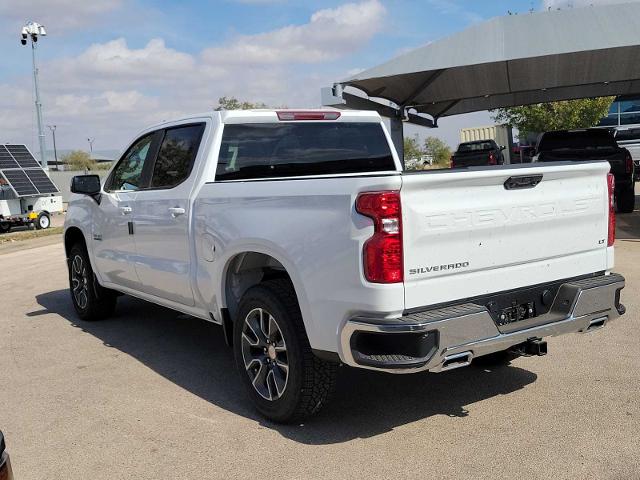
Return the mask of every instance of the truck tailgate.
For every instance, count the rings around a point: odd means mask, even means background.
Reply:
[[[403,175],[401,194],[402,201],[405,293],[405,309],[411,309],[583,275],[608,269],[607,233],[608,225],[608,194],[606,176],[610,167],[607,162],[590,162],[571,165],[536,165],[529,167],[480,168],[463,171],[438,171]],[[504,185],[511,177],[532,177],[543,175],[535,187],[508,189]]]

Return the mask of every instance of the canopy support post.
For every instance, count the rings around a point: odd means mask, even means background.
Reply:
[[[390,127],[390,133],[392,141],[396,149],[397,154],[400,160],[403,171],[405,167],[404,156],[404,137],[403,130],[404,122],[400,116],[396,115],[396,116],[389,117]]]

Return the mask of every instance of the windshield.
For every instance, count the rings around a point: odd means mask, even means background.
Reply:
[[[615,137],[616,141],[622,142],[629,141],[635,141],[640,143],[640,128],[632,128],[626,129],[617,130]]]

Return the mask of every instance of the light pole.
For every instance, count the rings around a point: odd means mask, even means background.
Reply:
[[[42,113],[42,104],[40,99],[38,79],[38,70],[36,64],[36,58],[35,54],[37,41],[39,36],[46,36],[45,27],[35,22],[29,22],[21,29],[21,44],[26,45],[29,38],[31,42],[35,96],[35,101],[37,117],[40,155],[40,161],[43,169],[47,169],[46,148],[45,136],[43,128]]]
[[[57,126],[55,125],[47,125],[47,126],[50,130],[52,133],[53,140],[54,156],[56,167],[56,171],[59,170],[59,166],[57,156],[56,140],[55,133]]]
[[[89,142],[90,150],[90,154],[92,158],[92,150],[93,144],[95,140],[95,138],[87,138],[88,144]]]

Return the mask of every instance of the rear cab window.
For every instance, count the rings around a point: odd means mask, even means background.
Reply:
[[[567,131],[549,132],[542,135],[537,148],[538,151],[580,150],[595,149],[606,149],[617,148],[617,145],[611,132],[605,129],[592,129],[594,130],[576,131]]]
[[[492,141],[478,141],[480,142],[475,142],[461,143],[458,148],[457,152],[462,153],[493,150],[497,148],[497,144]]]
[[[226,124],[223,129],[221,146],[216,173],[216,180],[242,180],[284,177],[394,171],[396,167],[387,138],[380,123],[366,122],[325,122],[302,121],[298,122]]]

